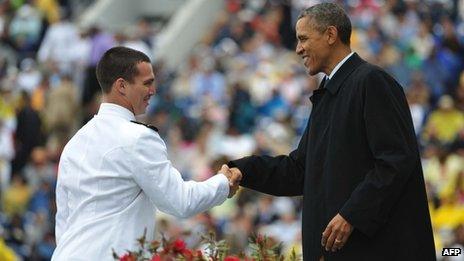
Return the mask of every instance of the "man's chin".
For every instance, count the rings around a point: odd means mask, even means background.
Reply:
[[[323,71],[319,68],[314,68],[313,66],[312,70],[310,67],[306,67],[307,71],[307,74],[311,76],[314,76],[322,72]]]
[[[307,74],[311,76],[315,75],[314,71],[310,69],[310,67],[305,65],[306,70]]]
[[[145,109],[137,111],[133,114],[135,114],[135,116],[139,116],[145,114],[146,112],[146,107]]]

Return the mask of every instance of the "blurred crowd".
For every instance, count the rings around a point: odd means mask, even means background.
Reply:
[[[157,88],[146,114],[140,120],[156,125],[168,148],[170,159],[186,180],[203,180],[215,174],[222,164],[228,160],[252,154],[271,155],[287,154],[295,147],[307,123],[312,106],[309,98],[323,76],[310,77],[295,53],[295,33],[293,28],[300,10],[319,2],[314,0],[225,0],[225,8],[218,16],[213,28],[191,52],[182,65],[175,70],[167,68],[162,60],[156,58],[156,42],[160,32],[150,19],[142,17],[128,30],[113,32],[96,27],[82,28],[76,22],[77,15],[70,1],[46,0],[0,0],[0,230],[0,260],[49,260],[54,249],[55,184],[60,153],[69,138],[97,112],[100,101],[99,88],[95,75],[95,67],[102,54],[112,46],[122,45],[143,51],[153,59]],[[401,83],[408,99],[421,152],[438,258],[443,247],[464,247],[464,0],[340,0],[353,22],[352,48],[365,59],[386,69]],[[157,228],[167,237],[183,237],[192,248],[200,246],[201,236],[213,230],[219,238],[228,240],[232,253],[247,251],[248,238],[255,233],[262,233],[283,244],[283,251],[301,250],[301,198],[273,197],[242,188],[237,196],[212,210],[189,219],[179,220],[167,215],[159,215]]]

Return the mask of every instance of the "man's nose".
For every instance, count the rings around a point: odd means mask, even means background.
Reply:
[[[301,55],[303,51],[303,49],[299,43],[296,45],[296,50],[295,50],[298,55]]]

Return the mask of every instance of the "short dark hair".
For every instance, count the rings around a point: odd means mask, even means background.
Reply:
[[[127,81],[132,82],[134,78],[138,73],[137,66],[138,63],[143,62],[151,63],[151,62],[148,56],[141,52],[127,47],[117,46],[119,47],[114,47],[106,51],[101,59],[98,64],[96,70],[96,76],[101,88],[104,93],[109,93],[113,84],[118,78],[122,78]]]
[[[352,28],[350,19],[346,13],[338,4],[332,3],[321,3],[307,8],[300,13],[298,20],[304,17],[308,17],[315,20],[316,25],[315,29],[321,32],[325,31],[329,26],[335,26],[337,29],[339,37],[342,43],[349,45]]]

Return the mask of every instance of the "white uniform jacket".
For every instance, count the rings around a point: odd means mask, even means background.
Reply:
[[[56,218],[56,235],[57,247],[51,260],[112,260],[112,248],[120,255],[127,250],[135,250],[137,245],[136,239],[142,237],[145,227],[147,231],[147,239],[152,241],[154,234],[156,209],[178,217],[189,217],[224,202],[229,192],[228,179],[222,174],[216,175],[204,182],[184,181],[168,159],[167,150],[165,144],[156,131],[130,121],[136,119],[130,111],[116,104],[102,103],[97,115],[78,131],[65,147],[60,159],[56,192],[57,211]]]

